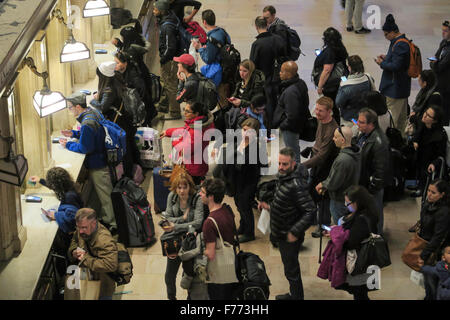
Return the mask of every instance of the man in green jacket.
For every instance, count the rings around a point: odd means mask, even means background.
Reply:
[[[316,186],[316,190],[319,194],[323,194],[325,191],[329,191],[330,201],[330,211],[335,224],[338,224],[338,220],[348,211],[345,205],[344,194],[345,190],[352,185],[357,185],[359,181],[361,160],[360,147],[351,144],[352,136],[352,129],[349,127],[338,127],[334,133],[333,140],[336,146],[340,149],[340,153],[334,161],[327,179],[321,182]]]
[[[118,268],[118,253],[117,242],[113,238],[110,232],[102,224],[98,222],[96,213],[93,209],[87,208],[79,209],[75,217],[77,227],[77,231],[75,232],[68,250],[68,255],[74,263],[78,263],[80,267],[89,269],[93,275],[95,279],[99,279],[101,282],[99,300],[111,300],[115,289],[115,281],[106,273],[115,272]]]

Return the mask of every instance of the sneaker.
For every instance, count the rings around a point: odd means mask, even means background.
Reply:
[[[419,190],[416,191],[410,194],[410,197],[415,198],[420,197],[422,196],[422,192]]]
[[[291,293],[285,293],[287,294],[278,295],[274,298],[277,300],[293,300],[291,295],[289,294]]]
[[[247,235],[244,234],[239,236],[239,243],[244,243],[249,242],[255,240],[255,236]]]
[[[156,108],[157,112],[166,113],[166,115],[169,111],[169,110],[168,106],[166,106],[158,105]]]
[[[164,120],[178,120],[182,118],[181,115],[169,115],[169,116],[164,118]]]
[[[366,34],[371,32],[371,30],[367,29],[363,27],[364,28],[359,29],[361,30],[356,30],[355,33],[358,34]]]
[[[408,185],[407,188],[409,190],[414,191],[418,190],[418,185]]]
[[[322,230],[319,225],[316,230],[311,233],[312,237],[315,238],[320,238]]]
[[[347,27],[346,29],[349,33],[350,32],[354,31],[354,27],[352,25],[351,27]]]
[[[408,229],[408,232],[412,233],[416,232],[416,231],[419,226],[420,220],[416,222],[413,226]]]

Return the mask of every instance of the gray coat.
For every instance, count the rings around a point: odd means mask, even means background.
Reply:
[[[332,165],[329,176],[327,178],[322,184],[328,191],[331,199],[340,202],[344,203],[344,191],[352,185],[357,185],[360,177],[361,157],[361,152],[359,147],[355,145],[351,145],[353,146],[342,149]]]
[[[167,202],[167,206],[165,216],[170,222],[174,223],[174,233],[188,232],[190,224],[195,230],[201,230],[202,225],[204,216],[203,204],[199,195],[198,194],[190,195],[188,200],[189,206],[189,211],[186,222],[183,218],[184,214],[180,207],[179,197],[176,192],[170,192]]]

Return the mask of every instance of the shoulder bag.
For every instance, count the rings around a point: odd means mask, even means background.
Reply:
[[[235,252],[232,244],[224,241],[221,235],[220,231],[216,222],[212,217],[207,217],[212,221],[216,227],[219,235],[220,241],[216,241],[215,257],[214,260],[209,260],[207,267],[207,283],[222,284],[233,283],[237,283],[238,281],[236,274],[235,263]]]
[[[351,275],[354,275],[366,273],[367,269],[370,265],[375,265],[381,268],[388,266],[391,264],[390,256],[388,246],[385,240],[379,235],[372,233],[370,222],[366,216],[361,215],[366,221],[368,225],[370,234],[369,238],[362,241],[360,250],[357,253],[357,257],[354,269]]]

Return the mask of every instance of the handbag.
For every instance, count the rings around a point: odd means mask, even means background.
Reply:
[[[388,112],[390,116],[390,125],[386,130],[386,135],[389,141],[391,147],[400,151],[405,144],[405,143],[401,133],[399,129],[395,128],[395,125],[390,111],[388,111]]]
[[[368,225],[370,234],[369,238],[368,238],[361,242],[361,248],[357,253],[357,257],[354,270],[353,269],[352,275],[356,275],[366,273],[368,266],[375,265],[381,268],[391,265],[390,255],[387,243],[382,236],[372,233],[371,230],[370,222],[366,216],[361,215],[366,221]]]
[[[216,222],[212,217],[207,217],[212,221],[216,227],[219,234],[220,241],[216,241],[216,249],[215,256],[214,260],[209,260],[207,266],[207,283],[222,284],[233,283],[237,283],[238,281],[236,274],[235,263],[235,253],[233,245],[223,240],[219,229]]]
[[[318,122],[316,118],[312,116],[311,115],[308,110],[309,115],[304,127],[302,131],[299,136],[301,140],[303,140],[309,142],[314,142],[316,139],[316,134],[318,126]]]
[[[79,268],[79,273],[77,277],[66,275],[64,294],[64,300],[98,300],[100,296],[101,282],[100,280],[94,280],[90,270],[86,268]],[[74,277],[74,284],[70,279]],[[73,286],[68,286],[69,282],[73,284]]]
[[[329,91],[333,92],[337,90],[341,81],[341,76],[348,76],[348,69],[343,61],[338,61],[340,62],[335,63],[332,71],[329,77],[326,82],[323,86],[323,91]],[[313,69],[311,76],[316,87],[317,87],[319,83],[320,77],[323,71],[323,66]]]
[[[419,272],[421,268],[419,264],[420,255],[425,248],[429,242],[418,235],[417,231],[409,241],[404,250],[402,254],[402,261],[408,266],[412,269]],[[438,253],[434,251],[430,256],[424,264],[430,265],[434,265],[437,261]],[[439,248],[441,248],[447,237],[446,235],[443,239]]]
[[[163,256],[167,256],[170,259],[176,259],[181,248],[182,243],[183,239],[182,234],[178,233],[176,233],[172,231],[173,232],[166,232],[161,235],[160,239],[162,251]]]

